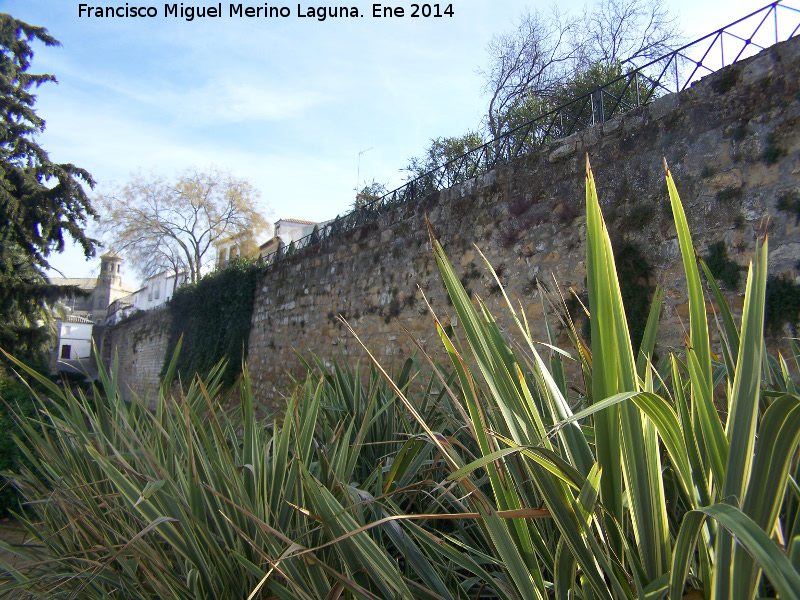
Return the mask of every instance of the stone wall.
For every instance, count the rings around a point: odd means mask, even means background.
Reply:
[[[400,326],[409,330],[429,353],[442,359],[441,345],[421,297],[423,292],[442,321],[459,331],[432,256],[424,219],[427,215],[468,289],[483,299],[511,336],[514,332],[505,318],[499,291],[484,266],[474,243],[498,271],[511,301],[522,304],[539,340],[545,337],[536,279],[553,288],[553,277],[565,292],[572,287],[579,294],[585,287],[584,173],[587,153],[591,161],[602,206],[614,244],[637,250],[653,268],[640,284],[665,283],[666,295],[660,323],[659,352],[682,348],[688,309],[677,240],[667,199],[662,159],[667,159],[686,209],[695,244],[702,255],[713,242],[724,241],[730,257],[744,267],[753,253],[757,231],[770,230],[770,272],[799,276],[800,232],[794,215],[776,209],[781,196],[800,197],[800,39],[794,39],[714,74],[686,90],[559,141],[534,154],[420,202],[394,209],[376,222],[277,264],[265,276],[257,292],[248,356],[254,386],[264,402],[275,403],[302,366],[294,351],[306,356],[312,352],[327,361],[339,355],[366,362],[365,352],[335,317],[343,315],[375,355],[388,366],[412,354],[414,347]],[[728,292],[735,311],[742,307],[744,275],[740,284]]]
[[[511,300],[523,307],[538,339],[545,339],[537,281],[581,294],[585,287],[584,175],[587,153],[593,166],[601,204],[615,248],[625,250],[634,272],[632,285],[666,285],[657,352],[682,349],[688,309],[679,250],[664,183],[663,159],[668,161],[684,204],[697,250],[703,255],[713,243],[723,242],[730,257],[744,267],[752,255],[758,231],[770,230],[770,272],[799,279],[800,231],[796,214],[777,209],[781,198],[800,201],[800,37],[714,74],[686,90],[559,141],[513,163],[415,203],[392,209],[377,222],[334,238],[274,265],[265,275],[256,293],[248,360],[253,384],[260,400],[270,408],[279,406],[290,381],[304,372],[296,352],[307,358],[313,352],[327,364],[338,356],[367,363],[364,351],[336,318],[343,315],[374,354],[389,368],[412,354],[415,346],[403,331],[405,327],[433,357],[445,359],[422,293],[445,325],[461,335],[432,256],[425,220],[427,215],[467,288],[486,303],[508,335],[513,336],[498,289],[482,262],[478,248],[495,267]],[[104,352],[119,351],[122,385],[139,394],[155,385],[166,351],[166,310],[116,327],[105,337]],[[741,312],[745,277],[727,293],[735,312]]]
[[[113,363],[115,355],[119,363],[118,376],[122,395],[129,402],[134,394],[141,399],[147,397],[150,406],[154,406],[160,380],[159,376],[163,367],[168,344],[170,319],[169,311],[162,308],[140,313],[117,325],[106,328],[103,337],[101,352],[105,366],[109,368]]]

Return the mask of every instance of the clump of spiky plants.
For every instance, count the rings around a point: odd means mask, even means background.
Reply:
[[[417,431],[384,381],[374,370],[366,385],[358,371],[337,364],[333,375],[313,372],[296,386],[280,419],[261,421],[257,419],[246,369],[239,383],[240,405],[234,410],[226,409],[226,396],[221,390],[222,362],[205,379],[196,378],[184,392],[172,386],[174,356],[153,411],[147,409],[147,399],[124,403],[114,369],[90,395],[74,394],[41,377],[54,401],[39,399],[36,417],[19,419],[23,437],[19,443],[30,465],[19,473],[6,473],[23,496],[23,509],[15,516],[28,532],[29,541],[21,546],[0,545],[25,560],[16,568],[4,563],[0,572],[0,596],[22,597],[135,598],[311,598],[410,595],[392,553],[365,534],[350,533],[348,541],[324,548],[331,540],[361,526],[372,514],[349,516],[347,531],[338,527],[332,516],[364,500],[353,489],[369,498],[380,495],[385,478],[385,459]],[[410,360],[397,380],[413,378]],[[377,580],[364,575],[366,571],[381,573]],[[334,524],[320,527],[321,520]]]
[[[505,300],[520,336],[512,346],[480,299],[470,299],[431,229],[432,248],[459,323],[459,340],[434,317],[435,327],[451,361],[451,370],[436,363],[417,344],[429,375],[408,361],[396,377],[387,373],[373,356],[370,374],[337,365],[330,374],[321,360],[292,392],[282,419],[259,422],[245,370],[237,411],[225,411],[220,402],[220,367],[182,392],[170,395],[172,367],[152,413],[139,400],[125,405],[112,375],[89,398],[50,387],[56,403],[42,401],[34,423],[21,419],[30,468],[12,477],[26,500],[20,519],[34,543],[14,550],[32,562],[23,568],[4,567],[2,593],[45,597],[348,598],[501,599],[590,598],[681,598],[688,589],[701,589],[705,598],[800,597],[800,529],[797,454],[800,437],[800,397],[787,360],[765,356],[763,334],[768,241],[762,239],[748,273],[741,326],[737,326],[709,269],[701,262],[718,308],[720,345],[712,351],[705,299],[691,237],[672,176],[665,173],[689,294],[690,320],[685,351],[652,365],[662,291],[657,289],[637,355],[631,342],[610,241],[587,163],[587,272],[590,337],[587,344],[565,317],[574,351],[557,350],[552,333],[544,347],[533,340],[525,315]],[[567,359],[580,365],[581,381],[568,381]],[[579,412],[569,393],[581,389]]]
[[[452,467],[448,478],[481,517],[470,537],[454,539],[450,548],[471,556],[490,556],[491,570],[461,564],[497,596],[529,599],[587,597],[610,598],[681,598],[687,589],[700,588],[707,599],[751,598],[776,592],[782,597],[800,597],[800,532],[797,453],[800,436],[800,397],[785,360],[768,358],[764,351],[764,310],[768,251],[766,238],[761,241],[748,273],[741,327],[737,327],[714,279],[703,264],[722,318],[720,352],[712,352],[704,295],[686,218],[669,170],[666,179],[686,275],[690,309],[690,329],[684,356],[671,355],[659,371],[651,363],[662,293],[656,292],[638,356],[633,353],[611,243],[599,206],[592,172],[586,164],[587,272],[591,336],[587,346],[572,329],[576,352],[568,357],[579,362],[583,373],[585,409],[574,415],[567,398],[563,351],[543,360],[524,316],[506,299],[511,318],[521,333],[522,351],[512,349],[484,304],[473,305],[431,229],[432,247],[469,349],[460,350],[437,321],[438,332],[451,358],[460,384],[454,394],[468,416],[464,429],[475,443],[448,444],[429,432],[430,440]],[[534,521],[533,507],[545,508],[547,518]],[[727,406],[727,419],[721,421],[716,405]],[[477,458],[462,450],[478,448]]]

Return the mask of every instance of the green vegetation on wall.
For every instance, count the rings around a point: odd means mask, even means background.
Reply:
[[[718,241],[708,247],[708,252],[704,259],[707,266],[718,282],[723,283],[725,287],[731,290],[737,289],[741,278],[741,273],[742,269],[740,265],[728,257],[727,248],[724,241]]]
[[[794,215],[795,219],[795,227],[800,223],[800,191],[794,188],[793,190],[785,192],[778,197],[777,208],[782,211],[788,212]]]
[[[783,274],[779,276],[770,275],[767,281],[766,292],[765,321],[765,328],[768,333],[774,336],[781,335],[784,325],[788,323],[792,329],[793,334],[796,334],[796,327],[800,320],[800,285],[796,284],[788,275]]]
[[[616,245],[614,254],[622,299],[625,307],[626,318],[634,352],[638,354],[640,344],[643,337],[652,299],[654,288],[649,281],[652,274],[652,268],[639,247],[633,243],[623,242]]]
[[[178,359],[177,369],[185,381],[196,373],[205,375],[223,358],[228,358],[228,365],[222,380],[226,385],[232,383],[246,356],[256,287],[265,267],[252,260],[237,257],[224,269],[205,276],[196,284],[188,285],[178,289],[169,304],[171,320],[167,357],[171,356],[181,337],[183,341]]]
[[[761,158],[762,162],[768,165],[772,165],[777,163],[779,159],[784,153],[784,149],[778,145],[777,138],[775,133],[770,133],[767,138],[767,143],[762,153]]]

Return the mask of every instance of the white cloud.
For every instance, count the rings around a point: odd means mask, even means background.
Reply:
[[[326,101],[325,96],[317,92],[287,89],[279,90],[255,84],[235,81],[215,80],[206,82],[203,86],[183,93],[172,91],[160,96],[158,104],[164,112],[171,112],[181,118],[188,118],[195,124],[214,122],[276,121],[299,117],[312,108],[318,107]]]
[[[155,119],[168,118],[193,124],[214,122],[277,121],[300,117],[307,111],[319,107],[331,99],[331,95],[305,86],[295,86],[288,82],[272,84],[268,81],[256,83],[230,74],[212,78],[198,78],[198,83],[185,87],[172,82],[119,79],[95,73],[79,71],[65,66],[61,70],[61,85],[57,88],[44,88],[39,92],[42,98],[58,96],[59,101],[65,101],[65,96],[85,99],[91,89],[90,96],[106,98],[108,107],[115,107],[117,111],[137,112],[146,111]]]

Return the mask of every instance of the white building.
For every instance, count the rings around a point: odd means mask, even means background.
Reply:
[[[71,295],[63,297],[58,301],[62,308],[68,315],[84,317],[98,324],[103,324],[108,314],[108,308],[115,301],[125,297],[134,292],[134,288],[122,282],[120,272],[123,259],[113,251],[109,251],[100,257],[101,265],[100,274],[96,279],[86,278],[48,278],[53,285],[78,287],[84,294],[79,296]]]
[[[163,272],[144,280],[142,287],[129,295],[117,300],[109,307],[107,324],[111,325],[117,323],[136,312],[150,310],[165,305],[172,297],[176,289],[188,281],[185,273],[181,273],[176,277],[175,273]]]
[[[268,224],[265,231],[257,232],[249,232],[226,238],[215,243],[216,251],[216,258],[213,266],[219,269],[224,268],[230,260],[240,256],[251,258],[259,256],[259,248],[257,240],[264,234],[269,237],[273,236],[274,227]]]
[[[176,276],[174,273],[163,272],[144,280],[143,287],[132,294],[133,298],[133,307],[138,310],[148,310],[155,308],[164,304],[171,299],[175,291],[179,287],[188,281],[185,272]]]
[[[91,356],[92,344],[92,335],[93,321],[84,317],[70,314],[57,324],[59,335],[55,351],[54,361],[56,365],[55,371],[84,372],[79,365],[87,365]]]
[[[260,251],[260,256],[264,257],[291,243],[309,235],[313,232],[315,226],[321,229],[324,223],[295,219],[280,219],[274,223],[273,237],[259,247]]]
[[[63,318],[56,317],[58,337],[50,351],[50,370],[53,374],[62,371],[83,373],[89,366],[92,346],[92,324],[101,325],[105,324],[111,311],[111,306],[123,298],[128,297],[134,290],[121,280],[121,266],[123,259],[112,250],[101,256],[100,274],[96,279],[88,278],[49,278],[50,283],[78,288],[80,294],[68,294],[59,299],[60,310],[56,314],[67,315]]]

